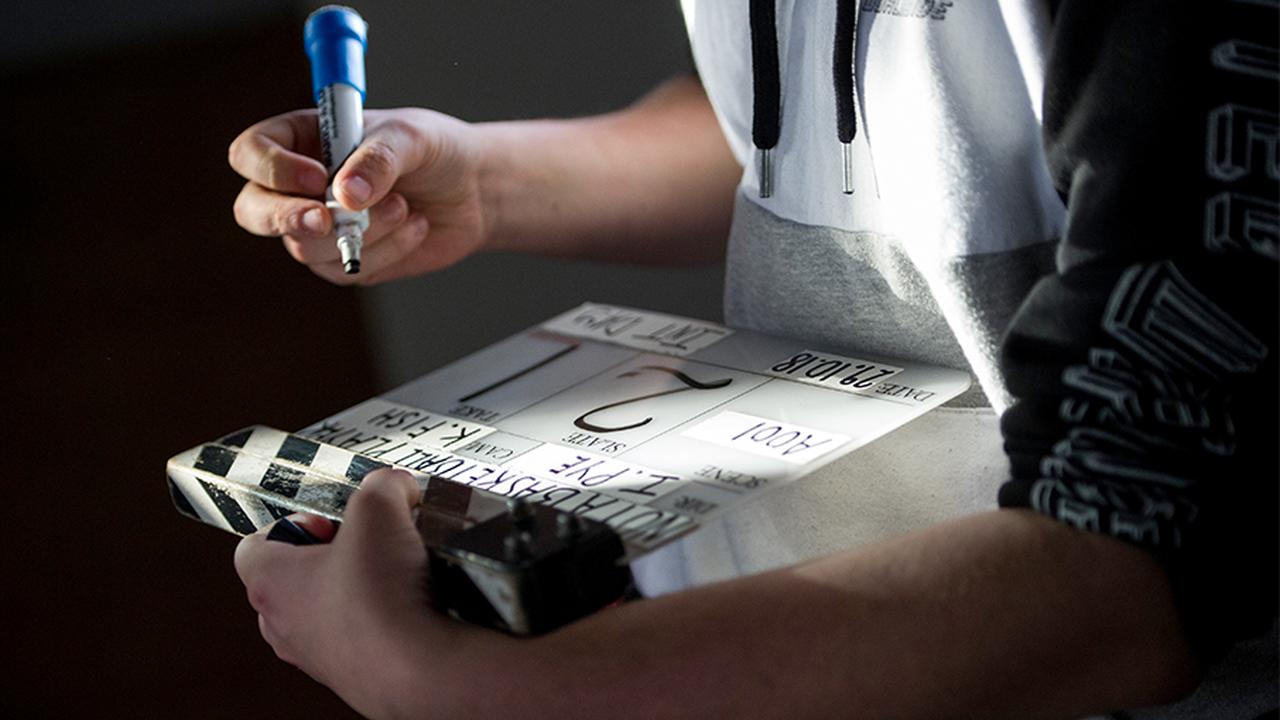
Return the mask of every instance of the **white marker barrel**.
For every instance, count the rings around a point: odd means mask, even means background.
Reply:
[[[365,91],[364,54],[367,42],[367,24],[352,8],[330,4],[313,12],[308,18],[304,27],[305,47],[311,63],[313,92],[319,111],[319,125],[323,160],[331,179],[362,140]],[[359,272],[363,233],[369,223],[368,211],[352,212],[335,201],[331,184],[327,192],[326,204],[332,213],[342,262],[347,273]]]

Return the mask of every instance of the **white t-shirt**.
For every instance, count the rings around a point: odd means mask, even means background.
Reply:
[[[854,143],[854,194],[842,193],[842,149],[836,133],[832,64],[836,0],[779,0],[776,8],[782,98],[780,138],[774,152],[773,195],[762,199],[751,140],[753,86],[748,4],[746,0],[685,2],[686,18],[699,74],[732,150],[744,166],[727,261],[726,322],[821,344],[971,369],[998,409],[1005,395],[994,361],[1000,333],[1034,280],[1052,268],[1052,248],[1065,212],[1046,171],[1040,136],[1040,91],[1047,20],[1039,2],[864,2],[859,13],[856,76],[859,131]],[[995,411],[988,407],[939,409],[809,477],[754,502],[635,565],[643,589],[651,593],[781,566],[884,539],[957,516],[995,508],[998,486],[1009,476]]]

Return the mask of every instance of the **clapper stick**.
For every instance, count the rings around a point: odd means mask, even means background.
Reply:
[[[423,490],[417,522],[429,555],[432,599],[437,608],[458,618],[523,636],[547,632],[619,600],[630,590],[631,578],[622,539],[604,524],[555,509],[507,499],[437,477],[410,472]],[[251,534],[295,512],[308,512],[339,522],[350,496],[369,472],[390,466],[356,453],[268,427],[253,426],[172,457],[167,466],[168,485],[175,506],[183,515],[240,535]]]

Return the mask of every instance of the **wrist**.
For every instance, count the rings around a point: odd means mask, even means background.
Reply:
[[[523,709],[529,698],[529,686],[525,681],[533,668],[549,662],[547,655],[533,646],[541,647],[543,638],[516,638],[488,629],[478,628],[431,611],[420,616],[417,629],[398,634],[395,647],[389,649],[384,666],[400,670],[389,670],[384,676],[397,691],[387,693],[379,718],[481,717],[538,716]]]
[[[586,118],[525,120],[474,125],[479,139],[479,189],[486,226],[483,250],[558,255],[577,255],[579,241],[597,234],[602,223],[614,215],[612,206],[604,200],[611,195],[601,180],[615,176],[616,167],[602,173],[603,148],[608,144],[613,114]]]
[[[478,149],[477,183],[483,226],[480,250],[490,252],[507,252],[520,250],[520,226],[528,227],[529,223],[520,221],[521,206],[529,193],[532,179],[520,166],[519,160],[529,145],[526,128],[528,121],[481,123],[473,125],[475,142]]]

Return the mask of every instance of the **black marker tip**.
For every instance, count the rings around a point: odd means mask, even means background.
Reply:
[[[344,264],[344,270],[346,274],[358,274],[360,270],[360,261],[357,259],[353,259]]]

